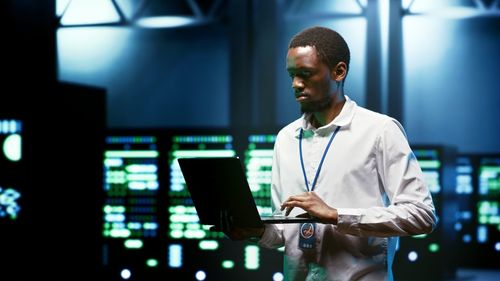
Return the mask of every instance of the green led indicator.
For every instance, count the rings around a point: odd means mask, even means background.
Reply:
[[[182,205],[177,205],[179,206],[172,206],[169,208],[169,212],[175,214],[183,214],[187,213],[187,209],[186,207]]]
[[[232,137],[230,136],[178,136],[173,138],[174,143],[198,143],[202,142],[213,143],[225,143],[232,142]]]
[[[235,156],[235,151],[231,150],[225,150],[221,149],[219,150],[179,150],[172,152],[172,156],[176,158],[189,157],[230,157]]]
[[[255,149],[250,151],[249,152],[249,156],[254,157],[265,157],[272,158],[273,156],[273,150],[269,149]]]
[[[183,237],[183,231],[181,230],[171,230],[170,233],[170,237],[175,239],[179,239]]]
[[[156,259],[149,259],[146,261],[146,265],[149,267],[154,267],[158,266],[158,260]]]
[[[435,150],[431,150],[425,149],[427,150],[414,150],[414,154],[418,157],[416,158],[423,157],[431,157],[436,158],[438,156],[438,152]]]
[[[493,224],[491,225],[498,224],[500,223],[500,216],[491,216],[490,218],[489,216],[488,223],[489,224]]]
[[[483,166],[482,168],[481,166],[480,172],[482,173],[486,171],[488,172],[499,173],[500,173],[500,167],[494,166]]]
[[[234,262],[230,260],[224,260],[222,263],[222,267],[225,269],[230,269],[234,268]]]
[[[438,252],[440,247],[439,246],[437,243],[433,243],[429,245],[429,251],[432,252]]]
[[[132,249],[138,249],[143,247],[143,242],[142,240],[134,239],[128,239],[124,241],[125,248]]]
[[[488,220],[487,216],[480,216],[479,219],[479,223],[482,224],[486,224]]]
[[[159,154],[158,151],[154,151],[146,150],[142,151],[136,150],[138,151],[106,151],[105,153],[105,157],[108,158],[157,158]]]
[[[114,229],[110,231],[110,236],[116,238],[125,238],[130,236],[131,235],[131,231],[128,229]]]
[[[192,224],[187,224],[187,229],[192,230],[199,230],[200,228],[200,224],[195,223],[197,224],[190,223]]]
[[[155,174],[128,174],[127,176],[127,180],[130,181],[157,181],[157,175]]]
[[[204,240],[199,242],[199,248],[203,250],[217,250],[219,246],[219,243],[217,241],[213,240]]]
[[[436,169],[440,168],[441,164],[440,161],[436,160],[420,160],[418,161],[422,169]]]
[[[422,234],[418,235],[415,235],[411,237],[418,239],[422,239],[428,236],[426,235],[428,234]]]
[[[257,270],[259,267],[259,262],[260,264],[259,257],[259,247],[257,246],[246,246],[245,249],[245,268],[249,269],[250,270]]]
[[[182,223],[170,223],[170,229],[175,230],[183,230],[184,227]]]
[[[201,239],[205,238],[206,234],[206,232],[202,230],[185,230],[184,233],[184,237],[188,239]]]

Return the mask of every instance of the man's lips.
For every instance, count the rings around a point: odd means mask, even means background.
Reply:
[[[297,93],[299,94],[295,94],[296,101],[300,102],[305,100],[308,99],[309,95],[302,93]]]

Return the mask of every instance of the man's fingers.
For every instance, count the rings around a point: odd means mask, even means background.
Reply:
[[[287,207],[292,206],[299,206],[297,205],[308,200],[308,193],[303,193],[303,194],[291,196],[281,204],[281,210],[283,210]]]
[[[306,200],[308,196],[307,193],[305,193],[303,194],[291,196],[284,202],[294,201],[298,201],[300,202]]]

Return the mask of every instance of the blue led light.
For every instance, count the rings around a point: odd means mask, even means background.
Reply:
[[[470,234],[467,234],[463,235],[462,239],[464,243],[470,243],[472,240],[472,238]]]
[[[17,218],[21,208],[18,204],[17,199],[21,198],[21,194],[16,190],[12,188],[8,188],[4,189],[0,186],[0,218],[7,217],[13,220]]]
[[[182,267],[182,245],[176,244],[174,244],[169,246],[169,257],[168,261],[169,267],[174,268],[178,268]]]
[[[477,241],[480,243],[486,243],[488,239],[488,231],[486,226],[479,226],[477,229]]]

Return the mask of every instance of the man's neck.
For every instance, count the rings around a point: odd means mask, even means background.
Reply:
[[[316,112],[312,113],[312,118],[311,122],[314,127],[318,128],[330,123],[332,121],[339,115],[344,105],[346,100],[343,94],[342,95],[335,97],[334,98],[330,107],[320,112]]]

